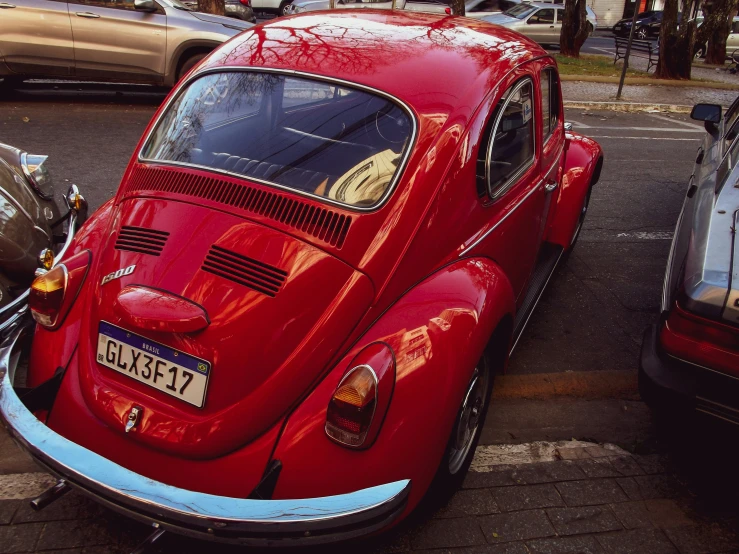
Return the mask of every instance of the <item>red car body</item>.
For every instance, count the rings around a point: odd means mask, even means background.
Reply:
[[[375,531],[403,518],[418,505],[437,474],[475,366],[487,352],[503,365],[558,259],[572,247],[603,161],[596,142],[565,130],[555,60],[536,44],[516,33],[471,19],[404,12],[356,11],[283,18],[252,28],[217,49],[175,88],[143,135],[116,195],[96,212],[77,235],[66,260],[70,284],[79,290],[65,301],[63,320],[51,327],[36,326],[27,383],[33,389],[56,379],[59,387],[51,406],[34,411],[51,432],[145,478],[179,489],[233,498],[307,499],[347,494],[391,482],[407,482],[401,508],[377,525],[325,540]],[[203,75],[246,68],[282,75],[298,75],[380,93],[406,108],[415,130],[394,186],[375,208],[359,209],[196,164],[154,163],[140,156],[153,129],[183,89]],[[182,402],[97,362],[96,342],[101,321],[211,363],[203,407]],[[487,135],[502,96],[525,79],[534,95],[521,107],[525,126],[531,118],[535,139],[531,160],[497,199],[478,189],[478,159],[485,158]],[[373,368],[378,380],[376,413],[362,448],[349,448],[330,439],[326,432],[327,405],[349,370],[363,364]],[[232,263],[248,263],[267,276],[247,286],[208,270],[208,260],[226,255]],[[11,431],[50,469],[90,493],[81,470],[70,477],[10,424]],[[236,536],[188,528],[148,513],[141,517],[179,531],[228,541]],[[543,100],[540,81],[546,69],[552,93]],[[546,124],[542,118],[543,102],[554,98]],[[138,418],[126,431],[134,407]],[[129,504],[127,513],[142,511]]]

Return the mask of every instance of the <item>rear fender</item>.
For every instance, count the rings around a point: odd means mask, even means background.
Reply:
[[[272,458],[282,461],[282,469],[273,498],[303,498],[344,493],[383,483],[410,478],[413,484],[408,509],[416,505],[430,484],[446,446],[457,411],[471,375],[499,322],[513,314],[515,305],[512,287],[500,268],[488,258],[467,258],[446,266],[410,290],[375,322],[355,346],[317,386],[289,417]],[[366,345],[382,341],[393,350],[395,358],[396,381],[391,401],[375,443],[367,450],[354,450],[335,444],[326,435],[324,429],[328,401],[354,358]]]
[[[584,200],[590,186],[595,184],[599,178],[603,160],[602,150],[599,144],[591,139],[576,133],[568,132],[565,156],[565,163],[552,225],[547,236],[547,241],[561,246],[566,249],[570,246],[576,230]]]
[[[60,367],[66,368],[78,343],[81,319],[88,301],[87,293],[93,272],[89,271],[79,295],[62,325],[57,329],[51,331],[36,325],[29,363],[27,386],[33,388],[54,376],[56,370]],[[91,265],[95,265],[97,253],[107,234],[114,207],[114,200],[110,199],[97,210],[85,223],[77,233],[64,258],[68,258],[85,249],[91,250]]]

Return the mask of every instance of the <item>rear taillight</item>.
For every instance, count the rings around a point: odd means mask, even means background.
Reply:
[[[251,7],[251,0],[239,0],[241,4],[247,7]]]
[[[688,313],[675,303],[660,331],[660,342],[664,350],[669,354],[676,357],[699,365],[733,374],[739,375],[739,328],[734,327],[710,320]]]
[[[377,389],[378,381],[373,369],[368,366],[359,366],[352,369],[342,380],[334,394],[328,407],[326,426],[326,432],[332,438],[343,444],[351,446],[361,446],[365,439],[371,423],[376,406]]]
[[[47,329],[55,329],[60,326],[79,293],[90,264],[90,252],[86,250],[71,257],[44,274],[36,278],[31,285],[29,296],[29,307],[35,321]]]
[[[392,352],[384,343],[374,343],[365,348],[353,361],[334,392],[328,406],[325,427],[326,435],[336,442],[349,447],[358,448],[371,446],[378,434],[389,405],[395,381],[395,366]]]

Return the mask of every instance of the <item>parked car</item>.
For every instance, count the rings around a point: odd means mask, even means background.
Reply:
[[[0,4],[0,77],[6,87],[14,87],[26,78],[54,78],[84,80],[137,82],[171,86],[219,44],[247,28],[251,24],[229,18],[195,12],[177,0],[103,0],[93,3],[77,3],[52,0],[14,0]]]
[[[521,3],[521,0],[470,0],[465,3],[465,16],[473,18],[478,18],[495,13],[503,12]]]
[[[251,0],[225,0],[225,14],[227,17],[231,17],[252,23],[256,23],[256,18],[251,5]],[[199,11],[199,3],[196,1],[185,0],[183,3],[192,10]]]
[[[739,17],[735,16],[732,21],[731,29],[726,41],[726,58],[730,58],[733,52],[739,49]],[[705,57],[707,50],[707,44],[696,43],[694,48],[695,50],[694,54],[696,58],[701,58]],[[703,17],[698,17],[698,26],[702,25]]]
[[[503,13],[487,15],[479,19],[487,22],[496,24],[519,32],[541,44],[559,44],[564,13],[564,6],[541,2],[523,2]],[[597,19],[591,9],[587,6],[587,17],[590,35],[597,26]]]
[[[77,226],[81,224],[86,216],[86,204],[76,187],[70,188],[64,200],[69,206],[70,213],[63,218],[55,201],[55,189],[46,162],[47,156],[33,155],[0,142],[0,335],[22,317],[27,309],[29,288],[38,269],[49,269],[63,257],[65,248],[71,243]],[[66,234],[64,228],[65,222],[67,226]]]
[[[0,418],[21,446],[64,481],[35,501],[41,507],[71,486],[119,511],[159,525],[151,541],[167,530],[244,545],[315,544],[377,532],[407,516],[424,499],[445,498],[460,484],[473,456],[487,408],[495,372],[501,371],[553,271],[574,247],[604,160],[598,143],[565,128],[556,60],[534,42],[510,30],[469,19],[395,10],[332,11],[269,21],[227,42],[182,81],[154,116],[126,170],[116,196],[94,214],[76,238],[63,266],[34,280],[30,304],[37,325],[27,373],[28,387],[46,392],[30,412],[11,388],[19,326],[0,347]]]
[[[663,12],[661,11],[645,11],[637,15],[636,27],[634,34],[634,38],[641,40],[645,40],[651,37],[659,36],[660,28]],[[632,22],[632,17],[619,20],[614,26],[612,31],[615,36],[628,37],[630,33]]]
[[[429,13],[452,14],[452,7],[450,3],[442,0],[433,0],[429,1],[419,0],[410,1],[402,0],[395,0],[395,9],[403,9],[409,11],[415,11]],[[330,0],[300,0],[298,1],[293,1],[285,7],[284,14],[289,15],[311,11],[326,10],[331,9]],[[381,9],[393,9],[393,4],[392,0],[379,2],[370,0],[336,0],[334,3],[334,9],[356,9],[360,8]]]
[[[707,132],[698,153],[674,234],[665,276],[659,321],[647,329],[642,347],[639,382],[642,395],[649,404],[665,413],[673,413],[675,409],[702,412],[733,423],[739,423],[739,245],[735,232],[739,224],[739,167],[736,162],[739,152],[739,99],[722,115],[722,106],[699,104],[693,108],[692,117],[705,122]]]

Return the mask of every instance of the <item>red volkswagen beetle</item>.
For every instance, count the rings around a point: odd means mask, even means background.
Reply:
[[[409,514],[427,494],[444,494],[459,484],[471,461],[489,402],[494,373],[501,371],[555,266],[573,249],[603,162],[599,145],[565,129],[556,62],[533,42],[516,33],[473,19],[404,12],[357,10],[282,18],[246,31],[212,53],[174,89],[142,137],[116,194],[82,228],[64,259],[33,283],[30,305],[36,323],[24,396],[12,389],[14,345],[23,328],[17,328],[3,345],[0,413],[11,434],[60,482],[33,502],[41,508],[71,486],[128,515],[159,526],[151,540],[166,530],[212,539],[260,545],[341,540],[383,529]]]

